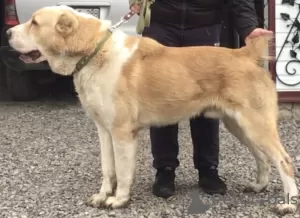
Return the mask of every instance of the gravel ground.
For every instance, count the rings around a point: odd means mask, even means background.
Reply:
[[[96,130],[92,122],[87,119],[77,100],[73,97],[68,96],[59,98],[51,97],[44,98],[37,102],[21,103],[0,101],[0,218],[12,217],[52,218],[69,217],[75,218],[104,217],[172,218],[181,217],[277,217],[268,207],[260,206],[257,202],[244,204],[245,196],[242,192],[243,186],[247,181],[255,179],[255,164],[253,158],[245,147],[240,145],[221,125],[220,175],[225,179],[229,189],[225,202],[218,201],[205,213],[194,215],[188,215],[188,210],[191,192],[197,188],[197,175],[192,163],[192,146],[187,122],[180,123],[180,157],[181,164],[177,171],[176,185],[177,191],[174,198],[165,200],[154,197],[151,193],[151,186],[153,182],[155,172],[152,167],[148,130],[143,130],[139,138],[140,146],[136,179],[133,189],[132,201],[127,209],[109,210],[90,208],[85,205],[86,198],[97,192],[100,186],[101,174],[98,140]],[[297,163],[298,146],[300,138],[300,123],[292,122],[281,122],[280,131],[287,149]],[[277,173],[273,170],[270,185],[267,192],[255,196],[262,199],[266,194],[280,194],[282,190],[281,183],[277,178]],[[212,198],[200,192],[200,198],[205,201],[211,202]],[[298,214],[292,217],[300,217]]]

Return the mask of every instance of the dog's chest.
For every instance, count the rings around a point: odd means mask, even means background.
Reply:
[[[115,111],[114,96],[116,80],[118,79],[113,78],[108,78],[112,76],[110,75],[102,74],[101,76],[95,75],[90,77],[86,76],[82,76],[74,79],[75,86],[78,96],[83,107],[89,117],[93,120],[97,122],[102,124],[103,126],[110,127],[114,121],[115,115]]]
[[[97,66],[93,66],[85,68],[74,79],[75,87],[82,105],[87,113],[94,121],[99,122],[103,125],[109,128],[113,125],[114,120],[116,116],[116,112],[114,98],[115,100],[115,93],[118,88],[118,83],[120,78],[122,74],[122,70],[124,65],[130,58],[136,49],[137,47],[137,42],[130,50],[124,46],[126,37],[123,33],[116,32],[112,37],[113,44],[109,55],[105,63],[101,67]]]

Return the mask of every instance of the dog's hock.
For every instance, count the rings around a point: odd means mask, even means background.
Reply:
[[[66,36],[72,33],[78,26],[78,22],[75,16],[70,12],[66,11],[67,12],[63,12],[59,17],[56,26],[56,30],[61,34],[65,36]]]

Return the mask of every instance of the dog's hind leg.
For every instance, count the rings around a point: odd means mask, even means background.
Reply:
[[[112,140],[111,136],[108,130],[107,130],[99,124],[95,123],[98,131],[98,135],[100,142],[101,163],[102,169],[102,174],[103,176],[101,188],[99,193],[93,195],[88,199],[87,204],[94,207],[98,207],[102,205],[106,201],[108,197],[112,195],[116,186],[116,174],[115,169],[114,156]]]
[[[136,132],[132,130],[131,125],[123,125],[125,126],[114,128],[112,134],[114,152],[115,162],[117,181],[117,186],[116,191],[114,196],[109,197],[105,203],[107,207],[118,208],[125,207],[128,203],[130,199],[131,189],[134,179],[136,167],[137,146]]]
[[[269,136],[261,140],[262,149],[264,152],[274,164],[280,175],[282,182],[284,190],[284,196],[282,196],[283,202],[279,202],[276,206],[276,210],[279,214],[284,215],[288,213],[293,213],[297,210],[298,196],[298,189],[296,185],[292,160],[288,153],[286,152],[281,143],[278,134],[275,135],[275,131],[277,134],[277,131],[273,130],[273,137]]]
[[[291,158],[285,150],[281,143],[277,128],[277,122],[275,114],[271,114],[270,109],[261,110],[257,111],[248,108],[246,112],[245,111],[241,112],[241,116],[236,120],[244,133],[244,135],[252,144],[269,158],[275,166],[279,173],[281,178],[284,190],[284,196],[282,196],[285,202],[278,202],[276,209],[277,212],[282,215],[289,213],[293,213],[297,210],[298,195],[298,191],[295,180],[293,166]]]
[[[269,181],[269,175],[271,170],[270,165],[268,161],[268,158],[258,149],[253,145],[251,141],[248,140],[245,136],[245,134],[237,122],[237,120],[228,117],[224,117],[223,122],[228,131],[234,135],[241,143],[246,145],[251,153],[252,153],[255,159],[257,167],[257,176],[256,183],[250,182],[245,189],[245,192],[248,192],[253,191],[257,193],[262,191],[266,189],[268,185]]]
[[[256,161],[257,169],[257,175],[256,182],[251,182],[245,187],[244,192],[253,192],[258,193],[264,191],[267,187],[269,183],[269,177],[271,170],[271,168],[268,160],[269,160],[264,153],[259,150],[256,146],[251,144],[252,143],[248,143],[248,148],[254,156]]]

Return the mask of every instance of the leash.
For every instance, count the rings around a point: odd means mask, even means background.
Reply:
[[[150,25],[151,15],[151,5],[156,1],[154,0],[129,0],[130,9],[133,4],[140,4],[141,7],[139,15],[139,19],[136,27],[136,31],[139,35],[140,34],[143,32],[144,28],[149,26]],[[126,16],[121,17],[120,21],[111,27],[111,29],[115,29],[122,25],[123,24],[128,22],[128,20],[132,18],[135,14],[135,12],[131,11],[130,12],[125,15]]]
[[[120,21],[115,24],[114,25],[109,28],[111,29],[116,29],[123,24],[128,22],[128,20],[132,18],[135,14],[135,12],[131,11],[130,12],[125,15],[126,16],[121,17]]]

